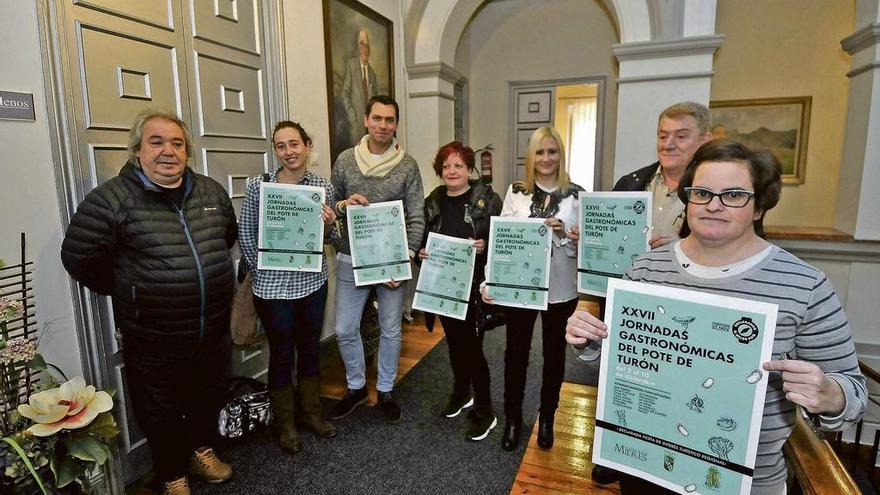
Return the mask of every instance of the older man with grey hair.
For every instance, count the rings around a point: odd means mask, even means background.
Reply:
[[[129,136],[129,158],[116,177],[98,186],[86,196],[73,216],[62,245],[61,260],[72,278],[96,293],[112,296],[115,323],[121,332],[127,389],[138,424],[149,441],[157,480],[165,494],[190,494],[186,469],[214,484],[231,478],[232,468],[219,460],[209,445],[214,437],[217,415],[224,396],[230,357],[229,313],[235,281],[229,249],[238,237],[235,214],[227,192],[219,183],[186,167],[193,148],[186,125],[175,114],[149,110],[137,116]]]

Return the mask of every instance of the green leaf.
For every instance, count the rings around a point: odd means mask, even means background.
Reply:
[[[52,457],[50,464],[51,469],[56,478],[56,486],[59,488],[66,486],[85,473],[87,465],[83,462],[66,455],[58,449]]]
[[[86,431],[90,434],[106,441],[110,441],[118,435],[119,431],[114,418],[112,414],[108,411],[98,415],[96,419],[87,427]]]
[[[33,359],[27,364],[32,370],[37,371],[47,370],[47,365],[44,359],[41,354],[37,353]]]
[[[110,454],[109,448],[98,439],[86,433],[81,432],[72,434],[65,439],[63,441],[69,451],[70,456],[74,457],[81,460],[94,462],[98,465],[102,465],[107,459]]]

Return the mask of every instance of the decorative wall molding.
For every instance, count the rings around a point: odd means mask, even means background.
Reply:
[[[438,91],[426,91],[422,92],[411,92],[407,95],[411,98],[418,98],[437,97],[445,99],[454,102],[455,100],[454,96],[444,92]]]
[[[673,80],[705,78],[709,78],[713,77],[714,73],[713,71],[701,71],[699,72],[677,73],[671,73],[654,75],[638,76],[622,77],[617,79],[618,84],[624,84]]]
[[[615,44],[612,50],[619,62],[693,55],[714,54],[717,49],[724,42],[724,35],[712,35],[686,38],[668,41],[651,41]]]
[[[874,62],[874,63],[862,65],[862,66],[855,68],[845,74],[848,78],[852,78],[862,73],[877,69],[880,69],[880,62]]]
[[[410,80],[417,79],[438,78],[446,81],[452,83],[466,82],[468,80],[462,74],[449,65],[441,61],[429,62],[411,65],[407,66],[407,73]]]
[[[876,22],[865,26],[856,31],[852,34],[841,41],[841,47],[851,55],[870,47],[880,44],[880,23]]]
[[[833,241],[786,239],[773,239],[773,243],[799,257],[806,260],[813,259],[837,261],[880,264],[880,242],[870,241]]]

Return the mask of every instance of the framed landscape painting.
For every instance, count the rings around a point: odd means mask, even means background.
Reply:
[[[380,94],[393,96],[394,79],[393,66],[393,22],[356,0],[323,0],[324,27],[330,133],[331,159],[333,163],[340,152],[355,145],[365,135],[364,116],[367,101],[373,96]]]
[[[738,141],[753,149],[766,149],[773,153],[780,161],[783,169],[782,178],[785,184],[800,184],[804,182],[811,107],[811,96],[717,101],[710,102],[710,110],[713,134],[716,139],[724,137]]]

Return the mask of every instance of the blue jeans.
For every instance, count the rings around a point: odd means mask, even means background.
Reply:
[[[296,361],[297,377],[310,377],[319,375],[319,343],[323,322],[324,310],[327,297],[327,282],[320,289],[299,299],[264,299],[254,296],[255,308],[266,330],[269,346],[268,387],[272,390],[278,390],[292,383],[293,366]]]
[[[401,347],[401,322],[405,292],[403,285],[394,290],[382,285],[355,287],[353,271],[351,263],[340,259],[337,264],[337,279],[335,309],[335,330],[341,356],[345,365],[348,389],[361,389],[366,385],[364,352],[360,330],[361,316],[371,288],[375,288],[379,305],[378,312],[381,333],[378,354],[378,375],[377,390],[381,392],[390,392],[393,388],[396,377]]]

